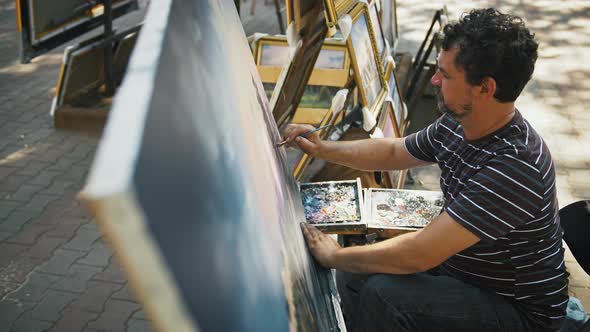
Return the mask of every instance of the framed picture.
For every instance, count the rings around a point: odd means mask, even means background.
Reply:
[[[16,0],[17,28],[20,34],[21,50],[21,62],[26,63],[33,58],[61,45],[103,24],[103,16],[104,8],[102,3],[94,1],[78,0],[56,0],[52,1],[36,0]],[[114,19],[138,8],[138,0],[112,0],[113,19]]]
[[[366,107],[376,116],[381,110],[381,106],[386,96],[386,85],[381,62],[377,54],[372,33],[372,28],[366,3],[358,3],[353,9],[350,14],[353,22],[351,31],[347,41],[352,61],[353,69],[362,105]]]
[[[382,236],[387,237],[403,232],[414,231],[423,228],[431,221],[440,214],[444,205],[444,200],[441,192],[435,191],[411,190],[382,189],[378,188],[369,188],[366,199],[368,216],[367,225],[369,232],[374,231]]]
[[[270,107],[277,126],[280,128],[291,121],[296,110],[313,71],[315,63],[320,52],[328,31],[323,12],[312,10],[310,15],[317,14],[310,22],[314,22],[304,29],[298,31],[302,47],[294,48],[295,51],[288,64],[280,69],[276,84],[275,90],[270,101]]]
[[[375,41],[377,52],[380,56],[382,62],[388,54],[385,46],[386,42],[385,36],[383,32],[378,7],[376,2],[380,0],[372,0],[369,5],[369,15],[371,20],[371,24]]]
[[[306,123],[318,126],[330,107],[332,98],[338,90],[345,86],[348,80],[350,65],[350,59],[347,46],[344,42],[327,38],[321,49],[297,109],[291,121],[297,123]],[[290,49],[285,36],[265,36],[258,40],[253,48],[254,58],[268,97],[270,101],[283,66],[288,65]]]
[[[104,83],[104,55],[105,49],[108,45],[99,36],[85,41],[77,45],[69,46],[65,49],[63,59],[52,105],[51,114],[64,105],[77,106],[77,104],[86,104],[88,98],[96,98],[99,94],[98,90]],[[136,26],[121,32],[113,36],[114,53],[113,56],[113,77],[114,83],[118,85],[123,78],[130,57],[136,42],[140,26]]]
[[[402,95],[400,89],[395,72],[395,67],[394,62],[388,62],[387,67],[385,71],[385,78],[388,82],[389,94],[393,102],[393,108],[396,122],[399,130],[400,136],[403,136],[405,130],[407,117],[407,111],[405,103]]]
[[[395,51],[399,38],[399,32],[397,16],[397,0],[387,0],[382,2],[382,12],[381,19],[383,32],[385,37],[388,41],[392,50]]]
[[[338,19],[345,15],[349,13],[349,12],[354,6],[357,2],[357,0],[324,0],[324,5],[327,23],[331,27],[337,25]]]
[[[304,183],[300,185],[300,192],[305,214],[306,221],[326,233],[345,234],[362,234],[366,229],[366,224],[363,217],[363,199],[360,178],[355,180],[347,181],[334,181],[310,183]]]
[[[383,104],[383,110],[378,121],[377,125],[381,130],[385,138],[398,138],[402,137],[401,131],[396,121],[393,103],[391,100],[386,100]],[[387,188],[399,189],[403,188],[403,181],[405,178],[406,170],[394,170],[392,171],[382,171],[382,184]]]

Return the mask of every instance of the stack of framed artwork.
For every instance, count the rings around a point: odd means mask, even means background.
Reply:
[[[327,109],[335,92],[346,84],[351,91],[354,87],[354,97],[353,106],[360,105],[360,109],[366,109],[377,125],[364,127],[366,131],[372,134],[378,127],[388,138],[402,137],[406,123],[406,111],[395,74],[394,64],[387,61],[391,52],[390,45],[394,45],[397,37],[396,3],[389,1],[383,8],[381,0],[364,1],[352,0],[323,0],[325,18],[324,22],[334,38],[321,41],[316,38],[313,43],[307,43],[307,48],[322,49],[315,57],[315,61],[308,63],[306,68],[313,65],[313,70],[304,83],[302,79],[299,84],[305,83],[305,87],[295,104],[295,98],[276,107],[289,93],[287,83],[292,78],[285,78],[294,68],[298,52],[311,54],[311,50],[301,50],[303,43],[289,45],[288,39],[293,37],[269,36],[259,39],[253,49],[256,62],[268,96],[270,96],[274,115],[279,127],[289,122],[306,123],[318,126],[326,122]],[[298,38],[303,38],[302,33],[307,32],[312,21],[309,19],[313,1],[286,0],[287,22],[299,33]],[[402,188],[406,172],[395,171],[383,174],[383,185],[388,188]],[[311,160],[311,157],[300,156],[293,170],[297,179],[301,179]],[[275,84],[283,80],[285,84]],[[291,58],[291,51],[296,54]],[[341,54],[345,54],[344,62]]]

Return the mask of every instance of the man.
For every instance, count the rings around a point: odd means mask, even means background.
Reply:
[[[437,163],[441,170],[440,184],[445,200],[443,212],[424,229],[371,245],[341,248],[338,243],[309,225],[302,226],[311,253],[321,265],[354,274],[340,274],[338,279],[345,317],[352,330],[369,331],[531,331],[557,331],[564,318],[567,301],[567,281],[556,195],[554,166],[545,143],[515,107],[514,103],[533,73],[538,46],[520,18],[502,14],[492,8],[472,11],[444,29],[443,49],[438,58],[438,69],[431,80],[444,115],[424,130],[399,140],[377,139],[342,142],[320,141],[318,134],[305,138],[297,136],[308,130],[309,126],[289,125],[283,135],[308,154],[354,168],[369,170],[396,170]]]

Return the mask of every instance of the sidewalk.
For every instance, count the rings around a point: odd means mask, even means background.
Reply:
[[[98,138],[77,133],[55,130],[48,114],[64,48],[50,52],[26,65],[17,64],[14,0],[0,0],[0,332],[17,331],[151,331],[148,320],[130,292],[127,282],[109,248],[86,209],[76,199],[76,194],[82,188],[98,142]],[[518,105],[522,112],[543,136],[551,149],[558,169],[558,187],[561,206],[582,198],[590,199],[590,156],[581,148],[590,143],[587,130],[590,113],[584,110],[590,98],[581,92],[589,88],[590,64],[583,63],[590,55],[590,7],[581,1],[555,2],[527,2],[515,1],[479,1],[477,5],[496,4],[507,12],[523,15],[541,42],[541,54],[533,81],[528,85]],[[424,5],[407,0],[398,0],[402,41],[398,49],[415,53],[427,29],[434,10],[447,3],[453,19],[464,9],[462,1],[431,1]],[[257,31],[278,33],[274,8],[258,0],[255,17],[249,16],[250,4],[242,3],[242,17],[247,35]],[[583,300],[586,310],[590,310],[590,279],[569,255],[567,262],[571,275],[571,293]],[[425,188],[438,189],[438,175],[430,168],[414,173]],[[143,12],[139,12],[115,22],[115,26],[140,22]]]

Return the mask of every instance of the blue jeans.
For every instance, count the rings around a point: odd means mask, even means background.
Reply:
[[[386,275],[382,274],[366,275],[337,272],[337,282],[348,331],[512,331],[533,331],[533,327],[514,305],[499,295],[476,287],[447,276],[437,276],[427,273],[420,273],[408,275]]]

